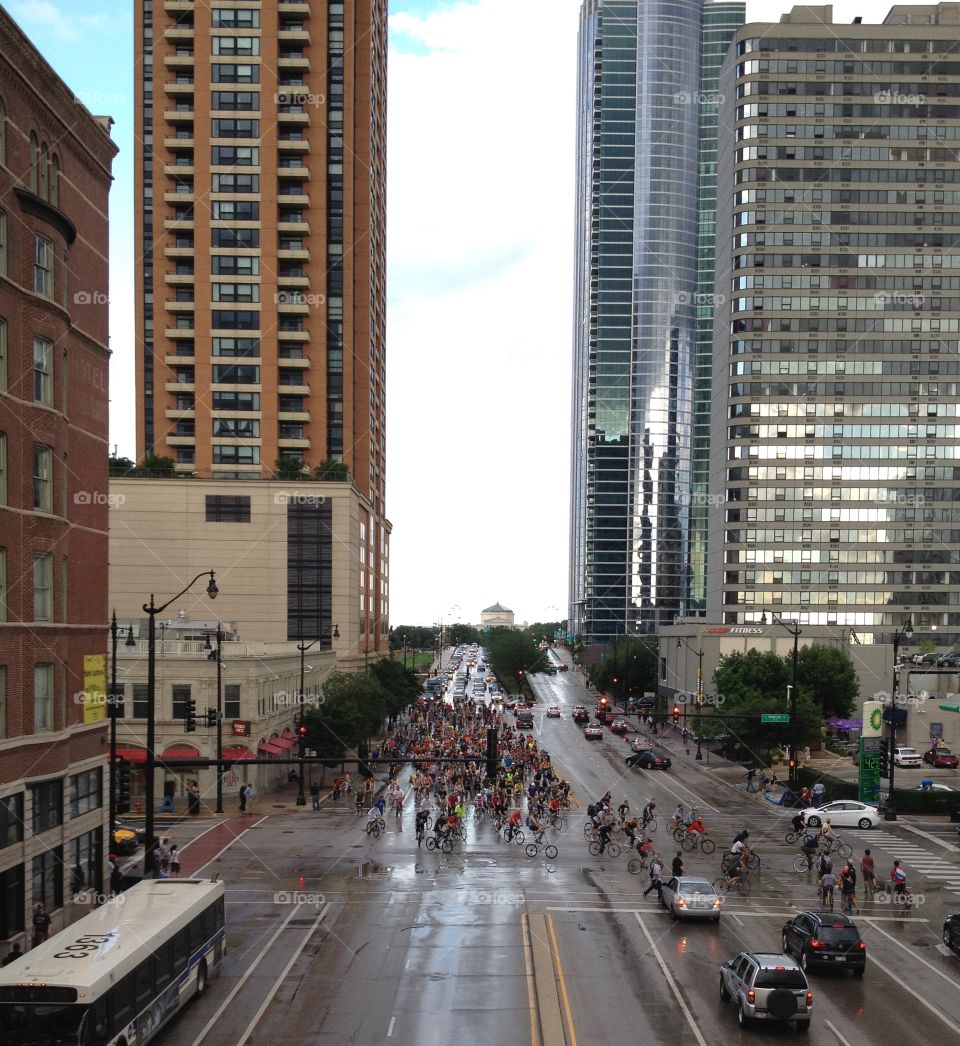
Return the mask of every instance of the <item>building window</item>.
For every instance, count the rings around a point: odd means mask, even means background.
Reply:
[[[226,684],[224,687],[224,701],[223,710],[225,719],[239,719],[241,716],[241,684]]]
[[[206,522],[232,522],[249,523],[251,519],[251,498],[247,496],[208,495],[205,500]]]
[[[214,464],[224,464],[255,465],[260,463],[260,448],[245,446],[222,446],[214,445],[212,459]]]
[[[49,405],[53,405],[53,343],[40,337],[33,337],[33,394],[35,402]]]
[[[99,766],[70,777],[70,817],[76,817],[102,807],[102,770]]]
[[[34,666],[34,732],[48,731],[53,729],[53,664],[38,664]]]
[[[146,719],[148,716],[148,687],[146,683],[133,683],[132,688],[133,710],[132,714],[134,719]]]
[[[32,824],[33,834],[37,835],[62,824],[63,820],[63,779],[57,778],[31,786],[33,802]]]
[[[191,695],[191,686],[188,684],[174,684],[172,687],[172,719],[184,719],[186,716],[187,702]]]
[[[72,840],[71,869],[71,893],[76,895],[86,888],[97,894],[102,894],[103,888],[102,833],[95,829]]]
[[[19,864],[0,873],[0,939],[8,939],[18,933],[24,932],[25,924],[24,902],[25,884],[24,864]]]
[[[53,298],[53,262],[54,258],[52,241],[42,236],[37,235],[35,239],[34,272],[34,292],[49,298]]]
[[[0,738],[6,737],[6,666],[0,664]],[[0,846],[6,845],[2,843],[2,831],[0,831]],[[0,592],[1,597],[3,592]]]
[[[48,912],[61,907],[63,903],[63,847],[58,847],[43,852],[34,858],[32,864],[32,897],[33,903],[43,902]]]
[[[24,825],[23,821],[24,809],[24,792],[18,792],[0,799],[0,849],[22,842],[24,837]]]
[[[53,505],[52,474],[52,449],[41,445],[34,445],[34,474],[33,479],[34,495],[33,501],[35,510],[51,513]]]
[[[53,620],[52,576],[53,572],[53,556],[46,553],[34,554],[33,561],[34,621],[41,622]]]

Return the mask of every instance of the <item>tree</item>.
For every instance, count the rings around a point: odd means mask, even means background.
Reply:
[[[384,658],[370,665],[370,673],[380,684],[386,693],[386,714],[391,717],[396,716],[416,700],[420,693],[420,686],[412,670],[404,668],[401,662]]]
[[[346,481],[349,477],[349,470],[346,464],[334,458],[326,458],[315,468],[315,478],[319,480],[338,481]]]
[[[798,655],[798,681],[801,693],[809,693],[814,703],[818,706],[823,719],[834,717],[847,718],[854,709],[859,693],[859,683],[855,666],[847,653],[838,648],[815,644],[800,648]]]
[[[175,462],[173,458],[151,454],[147,454],[136,470],[137,474],[151,476],[173,476],[175,473]]]
[[[518,691],[522,689],[522,681],[525,675],[532,672],[545,671],[548,661],[545,651],[540,649],[538,641],[525,632],[505,627],[491,629],[484,637],[484,645],[488,652],[491,666],[498,677],[509,690]]]
[[[111,477],[116,476],[125,476],[134,474],[136,469],[135,461],[127,457],[111,455],[109,459],[109,474]]]
[[[389,640],[390,649],[395,651],[402,650],[405,646],[410,650],[425,649],[432,649],[436,647],[437,635],[437,629],[431,626],[395,626],[390,629]]]
[[[598,690],[612,693],[617,701],[625,702],[632,697],[641,697],[646,692],[657,692],[657,657],[655,640],[650,637],[626,637],[618,641],[612,655],[591,666],[589,670],[590,680]]]
[[[370,673],[354,673],[334,672],[324,682],[321,693],[322,699],[319,706],[304,708],[303,724],[308,728],[304,746],[315,750],[321,758],[332,760],[342,758],[345,752],[371,737],[379,728],[386,715],[387,705],[387,694],[378,679]]]
[[[305,471],[309,473],[309,467],[298,458],[284,456],[278,459],[275,463],[274,474],[273,478],[279,480],[285,480],[302,479],[307,478]]]
[[[463,644],[480,644],[483,640],[483,633],[475,627],[468,624],[458,622],[444,627],[445,641],[452,646],[457,646]]]

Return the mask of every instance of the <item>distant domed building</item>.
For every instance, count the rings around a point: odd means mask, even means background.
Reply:
[[[498,603],[495,604],[481,611],[481,627],[486,629],[503,626],[510,627],[514,627],[514,612]]]

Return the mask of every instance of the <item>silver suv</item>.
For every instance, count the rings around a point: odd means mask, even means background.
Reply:
[[[739,1023],[743,1026],[754,1020],[796,1021],[797,1031],[809,1031],[813,999],[805,974],[793,958],[785,954],[742,952],[731,960],[722,964],[720,975],[720,996],[723,1001],[731,1001],[737,1006]]]

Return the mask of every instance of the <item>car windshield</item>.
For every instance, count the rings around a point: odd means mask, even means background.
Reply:
[[[856,943],[860,939],[858,931],[851,927],[822,927],[818,933],[818,938],[826,943],[834,945],[851,945]]]
[[[712,886],[705,881],[701,882],[685,882],[680,884],[680,893],[687,895],[710,894],[714,893]]]
[[[938,756],[951,756],[953,755],[952,751],[946,748],[941,747],[935,751]]]
[[[798,969],[767,970],[761,969],[757,974],[753,988],[774,988],[805,989],[807,985],[803,973]]]

